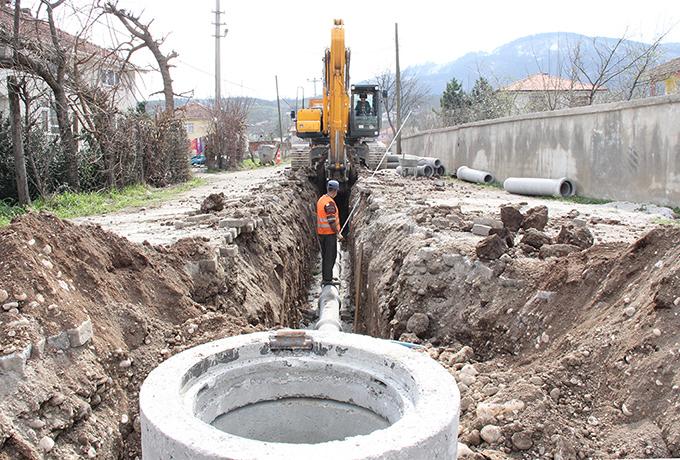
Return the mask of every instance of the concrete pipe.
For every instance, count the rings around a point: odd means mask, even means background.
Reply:
[[[420,157],[418,163],[419,166],[425,165],[429,165],[435,168],[439,167],[442,164],[440,159],[432,157]]]
[[[494,180],[494,176],[490,173],[485,171],[473,169],[466,166],[462,166],[457,169],[456,176],[460,179],[468,182],[488,184],[492,183]]]
[[[434,174],[435,169],[430,165],[427,164],[418,166],[417,165],[415,177],[432,177]]]
[[[446,173],[446,168],[442,165],[441,165],[436,168],[435,173],[436,176],[444,176]]]
[[[460,397],[454,378],[429,356],[391,342],[366,336],[336,332],[281,330],[230,337],[191,348],[168,359],[150,373],[142,386],[139,396],[143,460],[158,460],[172,458],[176,460],[259,459],[397,460],[456,459]]]
[[[327,285],[322,287],[318,302],[319,319],[314,327],[318,330],[325,331],[342,331],[342,325],[340,315],[340,309],[341,303],[339,291],[337,287],[333,285]]]
[[[566,178],[555,179],[533,178],[514,178],[512,177],[505,180],[503,186],[506,191],[514,194],[544,196],[567,197],[574,196],[576,191],[573,182]]]

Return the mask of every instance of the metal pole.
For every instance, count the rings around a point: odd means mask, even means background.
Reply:
[[[307,79],[308,82],[313,82],[314,88],[314,92],[313,97],[316,97],[317,94],[316,89],[317,88],[316,83],[321,80],[316,77],[312,79]]]
[[[396,76],[395,74],[396,82],[396,125],[401,127],[401,77],[400,73],[399,52],[398,29],[398,23],[395,23],[395,40],[396,62]],[[396,135],[397,140],[396,143],[397,151],[397,155],[402,155],[401,138],[399,134]]]
[[[280,101],[279,94],[278,81],[278,77],[279,76],[275,75],[276,90],[277,98],[278,120],[280,136],[280,146],[282,146],[283,142],[283,138],[282,123],[281,116]]]

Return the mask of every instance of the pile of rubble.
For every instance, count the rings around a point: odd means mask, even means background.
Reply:
[[[314,192],[306,184],[293,178],[283,178],[261,187],[254,196],[236,200],[217,195],[209,198],[201,210],[164,222],[164,228],[173,227],[182,232],[190,227],[205,235],[182,239],[171,245],[134,244],[97,226],[75,225],[48,214],[27,214],[0,231],[0,374],[0,459],[140,458],[140,427],[137,402],[139,387],[149,371],[161,361],[185,348],[226,336],[283,326],[296,326],[300,319],[297,309],[305,295],[311,266],[315,262],[314,221],[299,209],[313,204]]]
[[[551,201],[534,200],[533,207],[521,202],[501,204],[495,212],[480,212],[470,203],[485,202],[474,186],[450,182],[442,186],[431,182],[415,183],[385,176],[379,181],[360,180],[355,187],[355,200],[359,200],[351,249],[355,261],[355,280],[368,291],[357,296],[360,332],[419,344],[457,378],[462,398],[460,453],[464,458],[541,458],[564,459],[680,456],[680,348],[680,228],[657,226],[651,230],[633,229],[643,235],[629,240],[625,222],[589,213],[591,209],[574,204],[572,210],[549,217]]]

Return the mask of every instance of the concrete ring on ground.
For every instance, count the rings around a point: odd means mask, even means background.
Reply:
[[[140,391],[143,460],[168,459],[344,459],[456,459],[460,395],[453,377],[429,356],[394,343],[365,336],[336,332],[282,330],[230,337],[198,346],[177,354],[161,364],[149,374]]]

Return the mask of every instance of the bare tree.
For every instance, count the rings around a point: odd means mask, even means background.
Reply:
[[[401,73],[401,110],[403,114],[407,114],[412,111],[417,111],[420,106],[425,102],[430,92],[428,88],[422,84],[414,73],[408,70]],[[395,135],[399,127],[396,124],[396,83],[395,74],[389,70],[384,71],[372,79],[381,89],[387,91],[388,96],[384,101],[384,109],[386,114],[387,120],[393,135]]]
[[[172,51],[167,54],[163,54],[160,49],[166,38],[155,39],[149,30],[153,20],[145,24],[141,21],[140,17],[124,9],[118,7],[116,2],[107,2],[104,7],[105,11],[116,16],[134,38],[138,39],[153,55],[158,65],[163,83],[163,88],[162,92],[165,100],[165,109],[169,114],[174,112],[174,95],[170,70],[171,66],[170,61],[178,56],[178,52]],[[132,49],[139,49],[137,45]]]
[[[15,75],[10,75],[7,77],[8,99],[9,97],[11,131],[14,159],[15,179],[16,183],[18,200],[21,205],[26,205],[30,204],[30,193],[29,195],[22,131],[21,111],[19,101],[19,84]],[[14,45],[13,56],[16,58],[20,29],[20,17],[21,11],[20,0],[16,0],[15,5],[13,27],[13,39]]]
[[[206,154],[206,165],[212,169],[230,169],[239,165],[246,153],[247,137],[246,133],[247,127],[246,121],[253,103],[252,99],[239,97],[223,99],[219,106],[212,111],[212,122],[208,132]]]
[[[588,106],[594,103],[598,92],[607,89],[607,85],[616,83],[618,92],[622,94],[618,99],[631,99],[642,75],[649,66],[654,63],[658,55],[659,44],[666,34],[661,34],[650,44],[636,44],[630,41],[625,33],[611,44],[599,38],[593,38],[592,43],[594,57],[590,59],[586,58],[583,49],[583,45],[580,41],[571,49],[571,61],[577,72],[577,76],[581,82],[588,85]]]
[[[49,39],[45,44],[38,38],[42,36],[39,31],[40,20],[26,19],[27,33],[22,33],[17,41],[6,30],[0,30],[0,43],[17,52],[10,58],[4,58],[0,59],[1,66],[36,75],[46,83],[52,91],[54,96],[54,106],[62,144],[67,160],[67,181],[74,190],[79,188],[77,145],[69,115],[69,103],[67,95],[67,55],[54,21],[54,10],[63,4],[65,0],[50,2],[46,0],[40,0],[40,7],[45,6],[47,14],[47,22],[49,29]]]

